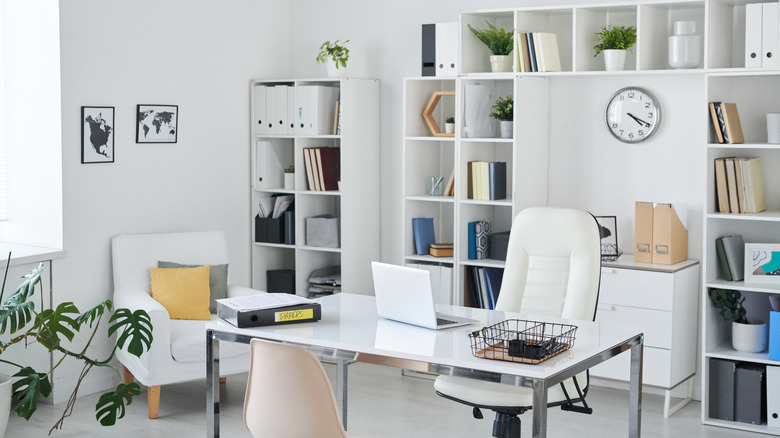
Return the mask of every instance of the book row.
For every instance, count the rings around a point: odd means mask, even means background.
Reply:
[[[722,213],[757,213],[766,210],[766,204],[764,182],[761,157],[725,157],[715,159],[715,179],[718,211]]]
[[[468,199],[481,200],[495,200],[506,199],[507,195],[506,185],[507,177],[507,162],[501,162],[469,161],[467,170],[468,186]]]
[[[499,296],[504,272],[504,268],[483,267],[467,266],[465,269],[467,292],[473,301],[475,307],[480,308],[493,310]]]
[[[308,186],[308,189],[312,191],[323,191],[338,190],[338,183],[340,179],[340,147],[312,147],[303,149],[303,154]]]
[[[714,129],[718,143],[723,144],[739,144],[744,143],[744,139],[740,120],[736,104],[734,103],[710,102],[709,107]]]
[[[515,36],[515,52],[517,56],[517,72],[560,72],[561,68],[560,57],[557,42],[557,37],[555,33],[539,32],[531,33],[517,33]]]

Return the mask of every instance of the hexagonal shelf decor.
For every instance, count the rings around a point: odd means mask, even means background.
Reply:
[[[433,116],[433,113],[442,96],[455,96],[455,91],[435,91],[426,106],[422,114],[423,119],[431,131],[433,136],[440,137],[454,137],[455,134],[442,133],[440,128]]]

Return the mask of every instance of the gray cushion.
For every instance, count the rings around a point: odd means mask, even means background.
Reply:
[[[210,268],[209,284],[210,288],[210,303],[209,307],[210,313],[217,313],[217,305],[215,301],[217,299],[227,298],[227,284],[228,264],[223,264],[221,265],[211,265]],[[204,265],[188,265],[164,261],[158,261],[158,268],[189,268],[198,267]]]

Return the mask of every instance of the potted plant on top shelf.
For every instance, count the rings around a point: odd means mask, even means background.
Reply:
[[[604,53],[605,69],[609,71],[623,70],[625,62],[626,52],[631,50],[636,41],[637,35],[635,26],[605,26],[599,32],[594,33],[594,40],[596,44],[594,47],[594,57],[603,52]]]
[[[139,310],[133,312],[124,308],[114,309],[111,300],[105,300],[82,314],[72,302],[62,303],[51,309],[44,308],[41,275],[44,267],[42,263],[23,277],[22,283],[3,301],[10,258],[9,254],[0,294],[0,334],[8,334],[12,338],[0,342],[0,361],[19,370],[11,376],[2,376],[13,385],[0,383],[0,406],[4,407],[0,414],[0,437],[4,436],[9,413],[8,404],[15,403],[15,411],[19,416],[29,420],[37,408],[38,401],[49,396],[52,390],[50,375],[68,357],[83,362],[83,367],[62,415],[49,432],[62,428],[65,418],[71,415],[81,382],[93,367],[107,367],[113,369],[121,380],[121,374],[111,363],[117,349],[126,347],[128,352],[138,357],[149,349],[153,340],[151,319],[145,311]],[[95,407],[97,420],[104,426],[112,425],[125,414],[125,406],[131,403],[132,397],[140,394],[140,385],[134,382],[129,384],[120,383],[115,389],[101,395]],[[10,359],[1,355],[14,344],[21,344],[25,349],[37,346],[44,348],[52,355],[52,365],[46,370],[35,370],[21,359]],[[101,322],[108,317],[108,335],[117,334],[116,342],[105,359],[96,359],[87,354]],[[68,345],[81,330],[88,327],[91,333],[86,345],[81,350],[75,350]],[[36,300],[40,305],[40,311],[36,310]]]
[[[319,52],[316,58],[316,62],[325,64],[328,72],[328,77],[338,77],[344,74],[346,69],[350,51],[345,45],[350,41],[348,40],[343,41],[339,40],[332,41],[327,41],[322,44]]]
[[[492,108],[489,116],[500,121],[501,134],[502,138],[513,138],[513,96],[511,93],[510,95],[498,98]]]
[[[488,27],[486,30],[476,29],[469,24],[468,27],[477,39],[478,39],[486,45],[492,54],[490,57],[491,67],[493,72],[511,72],[512,62],[510,55],[513,49],[513,38],[514,30],[507,31],[502,27],[498,28],[486,20],[485,21]]]
[[[767,346],[767,324],[759,320],[748,321],[746,309],[743,306],[744,298],[738,290],[732,290],[718,289],[712,288],[708,293],[713,304],[725,321],[732,323],[732,346],[736,351],[751,353],[757,353],[763,351]]]

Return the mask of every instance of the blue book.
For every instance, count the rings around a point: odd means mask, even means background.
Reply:
[[[490,200],[495,200],[506,199],[507,195],[506,190],[506,162],[489,162],[489,182]]]
[[[497,302],[499,295],[503,278],[504,268],[497,268],[489,267],[485,269],[485,274],[487,278],[487,283],[490,294],[490,298],[493,304]]]
[[[429,254],[429,247],[431,243],[435,243],[435,238],[433,218],[414,218],[412,219],[414,242],[417,255],[425,255]]]
[[[475,227],[477,222],[469,222],[467,232],[468,230],[468,259],[476,259],[476,231]]]

